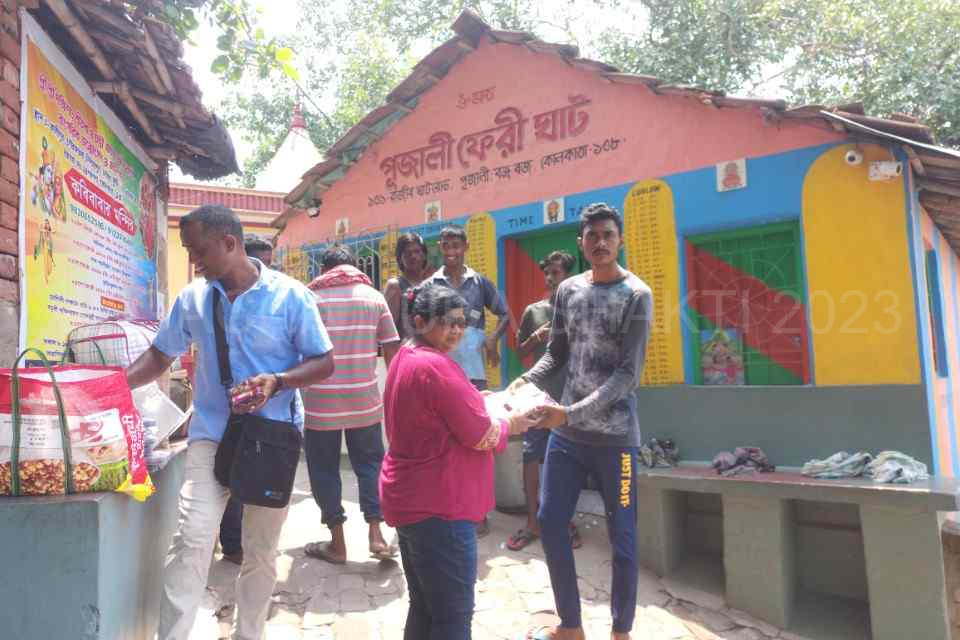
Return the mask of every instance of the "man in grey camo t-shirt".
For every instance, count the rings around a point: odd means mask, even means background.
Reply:
[[[558,289],[547,351],[532,369],[512,385],[512,389],[527,382],[541,386],[555,370],[567,365],[567,377],[560,405],[541,408],[545,416],[539,426],[552,428],[544,465],[539,519],[543,544],[561,625],[537,631],[537,639],[584,640],[576,572],[568,527],[587,474],[593,474],[599,481],[612,548],[613,585],[611,589],[612,639],[629,640],[635,613],[638,581],[636,487],[637,454],[641,439],[635,390],[640,381],[651,324],[653,301],[650,287],[616,262],[622,243],[623,223],[618,211],[604,204],[593,204],[582,213],[578,243],[592,270],[565,280]]]

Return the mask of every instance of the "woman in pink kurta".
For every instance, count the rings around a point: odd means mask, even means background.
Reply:
[[[493,485],[494,451],[503,451],[511,434],[523,432],[536,421],[518,412],[501,419],[491,419],[485,408],[483,396],[470,383],[460,366],[447,355],[459,342],[466,324],[464,298],[442,285],[429,284],[408,293],[415,334],[400,350],[389,367],[384,396],[384,409],[389,448],[383,462],[380,478],[381,505],[386,522],[397,529],[410,600],[404,640],[469,640],[477,572],[476,525],[494,506]]]

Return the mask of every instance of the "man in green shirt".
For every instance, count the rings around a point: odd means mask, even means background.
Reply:
[[[517,335],[517,356],[522,362],[532,355],[533,362],[538,361],[545,353],[554,312],[554,298],[559,284],[572,275],[576,264],[576,259],[566,252],[554,251],[540,261],[539,265],[544,274],[547,292],[543,299],[529,305],[522,314]],[[527,514],[527,524],[507,540],[507,547],[512,550],[521,550],[541,535],[537,517],[540,476],[540,466],[544,461],[549,429],[530,428],[524,435],[523,446],[523,475]],[[542,388],[557,402],[561,400],[567,371],[563,369],[550,377]],[[572,523],[573,547],[580,547],[580,540]]]

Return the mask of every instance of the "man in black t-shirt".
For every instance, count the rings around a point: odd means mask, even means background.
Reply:
[[[513,392],[527,382],[542,388],[555,372],[566,366],[566,379],[561,403],[538,407],[544,416],[539,425],[552,429],[548,441],[538,519],[560,625],[537,631],[538,640],[585,640],[575,564],[568,527],[587,474],[596,475],[605,507],[612,557],[611,611],[613,620],[611,640],[629,640],[636,612],[639,567],[637,553],[637,482],[638,448],[641,443],[640,414],[635,391],[640,382],[651,326],[653,299],[651,288],[634,274],[620,267],[616,259],[623,242],[623,221],[616,209],[598,202],[581,213],[579,247],[592,269],[563,282],[558,289],[546,353],[531,370],[510,385]]]

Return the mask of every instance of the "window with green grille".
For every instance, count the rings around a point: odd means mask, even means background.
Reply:
[[[808,336],[798,223],[792,222],[759,226],[718,233],[690,236],[686,240],[688,310],[693,326],[687,328],[695,384],[760,385],[809,384]]]
[[[946,344],[942,310],[943,306],[939,273],[939,260],[936,250],[927,249],[925,256],[928,311],[930,319],[930,325],[934,368],[938,376],[946,378],[949,374],[947,363]]]

